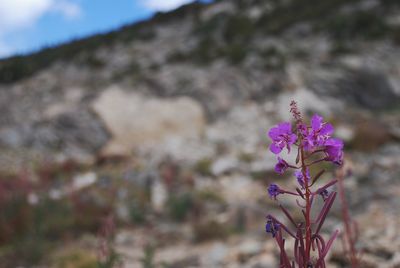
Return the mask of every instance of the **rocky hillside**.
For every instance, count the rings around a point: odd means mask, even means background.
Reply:
[[[100,216],[111,209],[119,221],[135,228],[119,230],[115,243],[117,251],[123,255],[128,267],[138,267],[147,259],[161,267],[276,267],[276,249],[264,233],[264,215],[277,209],[265,192],[266,184],[276,179],[291,187],[294,181],[273,174],[275,157],[268,153],[266,131],[281,120],[289,120],[289,102],[294,98],[307,117],[316,111],[334,124],[337,135],[346,142],[346,163],[353,172],[346,181],[352,212],[360,224],[361,235],[358,247],[363,249],[363,267],[400,267],[399,217],[400,133],[400,2],[396,0],[220,0],[209,4],[193,3],[168,13],[159,13],[149,20],[124,27],[120,30],[79,40],[30,55],[0,60],[0,171],[15,174],[22,168],[48,163],[63,165],[61,171],[55,168],[38,169],[37,182],[43,180],[45,187],[29,192],[30,202],[40,211],[52,211],[43,221],[43,241],[65,239],[64,230],[94,230]],[[328,267],[346,267],[340,247],[335,247]],[[330,231],[340,225],[340,213],[336,206],[323,231]],[[21,257],[21,263],[11,263],[9,267],[33,264],[28,257]],[[17,257],[34,252],[22,243],[24,251],[14,251]],[[0,251],[0,260],[13,260],[7,251]],[[71,201],[66,196],[71,192],[84,193]],[[82,242],[82,251],[88,248],[86,238]],[[3,226],[0,219],[0,231],[9,230]],[[0,242],[6,243],[12,239],[2,238]],[[34,255],[36,264],[43,260]]]
[[[232,107],[247,107],[255,104],[260,109],[266,105],[271,113],[281,115],[286,108],[286,97],[296,98],[308,108],[329,115],[345,114],[349,120],[350,110],[372,112],[374,116],[398,107],[400,90],[399,65],[400,22],[398,1],[383,0],[353,1],[332,0],[324,1],[237,1],[217,1],[211,4],[194,3],[168,13],[157,14],[150,20],[127,26],[117,31],[80,40],[22,57],[14,57],[0,61],[0,146],[10,152],[8,156],[21,153],[26,157],[33,154],[90,160],[99,153],[125,154],[143,145],[159,143],[167,135],[191,137],[204,133],[206,122],[236,123],[241,118],[234,118]]]

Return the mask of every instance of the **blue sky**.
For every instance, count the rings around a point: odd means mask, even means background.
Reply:
[[[147,18],[157,11],[165,11],[173,9],[183,4],[194,1],[192,0],[83,0],[0,0],[0,58],[2,58],[19,53],[27,53],[41,48],[41,47],[58,44],[69,40],[73,38],[77,38],[114,29],[122,25]]]

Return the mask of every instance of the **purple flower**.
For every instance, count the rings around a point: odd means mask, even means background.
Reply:
[[[279,230],[280,226],[278,223],[274,222],[269,218],[267,221],[266,226],[266,231],[267,233],[271,233],[272,237],[275,237],[278,230]]]
[[[336,164],[341,165],[343,162],[343,141],[339,139],[331,138],[325,142],[325,151],[326,155],[325,160],[327,161],[331,161]]]
[[[283,159],[279,157],[278,158],[278,162],[275,166],[275,170],[278,174],[282,175],[289,166],[289,164]]]
[[[271,128],[268,134],[271,139],[272,139],[272,143],[270,146],[271,153],[278,154],[284,149],[282,148],[286,147],[289,153],[290,151],[290,145],[294,144],[297,140],[297,136],[292,132],[291,128],[291,124],[288,122],[284,122],[279,124],[275,127]]]
[[[329,191],[326,189],[325,189],[319,193],[323,199],[324,201],[328,198],[329,194]]]
[[[303,188],[305,187],[305,182],[303,174],[301,170],[297,170],[296,172],[295,170],[295,175],[300,186]],[[310,179],[310,173],[308,167],[306,170],[306,178],[307,184],[309,183]]]
[[[276,200],[276,198],[279,194],[283,193],[282,191],[277,184],[270,184],[270,186],[268,188],[268,193],[270,197]]]
[[[312,131],[313,131],[315,138],[316,141],[319,146],[323,145],[324,142],[328,139],[329,139],[331,134],[333,133],[334,129],[332,125],[328,123],[324,123],[322,117],[316,114],[312,117],[311,122]]]
[[[306,150],[311,150],[318,146],[323,146],[325,143],[330,137],[334,130],[333,126],[331,124],[323,122],[323,118],[316,114],[312,116],[311,123],[311,129],[302,134],[305,136],[304,145]]]

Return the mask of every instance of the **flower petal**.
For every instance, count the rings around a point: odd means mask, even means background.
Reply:
[[[274,127],[270,129],[268,133],[269,137],[273,140],[279,139],[278,138],[280,134],[281,134],[279,129],[278,127]]]
[[[270,151],[275,154],[279,154],[282,150],[283,148],[276,146],[273,142],[270,146]]]
[[[294,144],[297,140],[297,135],[293,134],[292,135],[291,133],[290,138],[288,143],[290,144]]]
[[[326,146],[331,146],[336,147],[343,148],[343,141],[339,139],[335,138],[332,138],[328,139],[325,143]]]
[[[332,125],[328,123],[327,123],[323,125],[320,131],[320,134],[323,135],[331,135],[333,133],[334,129]]]
[[[314,131],[318,131],[321,128],[322,124],[323,118],[317,114],[313,115],[313,116],[311,120],[311,124],[312,128]]]
[[[291,124],[288,122],[285,122],[278,124],[278,127],[282,133],[282,134],[291,133]]]

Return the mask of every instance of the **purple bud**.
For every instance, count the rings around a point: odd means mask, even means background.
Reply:
[[[274,222],[269,218],[267,221],[266,226],[266,231],[267,233],[271,233],[272,237],[275,237],[278,230],[279,230],[280,226],[278,223]]]
[[[310,179],[310,172],[308,168],[306,170],[306,181],[304,178],[302,171],[300,170],[295,171],[294,175],[295,175],[300,186],[303,188],[305,187],[305,182],[309,183]]]
[[[268,188],[268,193],[271,199],[272,198],[276,200],[276,198],[279,194],[283,193],[282,191],[277,184],[271,184]]]
[[[275,170],[278,174],[282,175],[289,166],[287,162],[281,158],[279,156],[278,158],[278,162],[275,166]]]
[[[319,193],[323,199],[324,201],[328,198],[329,194],[329,191],[326,189],[325,189]]]

